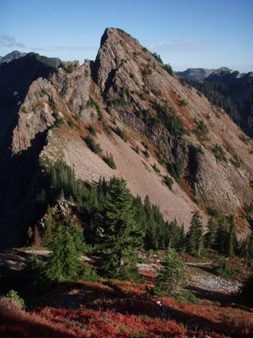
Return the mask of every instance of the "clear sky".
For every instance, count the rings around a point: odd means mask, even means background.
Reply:
[[[36,52],[42,55],[58,57],[65,61],[70,60],[79,60],[81,64],[86,59],[95,60],[101,37],[106,27],[115,27],[123,29],[137,39],[143,46],[160,55],[164,63],[169,63],[175,71],[184,70],[191,67],[216,68],[224,66],[243,72],[253,71],[253,0],[116,0],[0,0],[0,56],[5,55],[13,50],[18,50],[22,52]]]

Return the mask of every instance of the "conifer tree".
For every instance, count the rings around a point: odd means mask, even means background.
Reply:
[[[178,225],[176,220],[168,224],[169,238],[169,247],[175,248],[178,249],[182,249],[182,248],[184,244],[185,237],[184,232],[184,227],[180,228]]]
[[[214,220],[212,218],[208,223],[207,228],[208,226],[208,232],[206,233],[205,240],[205,245],[207,248],[211,248],[213,249],[215,245],[216,237],[217,226]]]
[[[228,243],[229,229],[227,221],[225,217],[221,217],[218,222],[217,229],[216,240],[215,247],[219,254],[224,255],[226,255],[228,251]]]
[[[226,255],[229,257],[234,257],[236,251],[238,246],[238,243],[236,233],[236,228],[234,219],[232,217],[228,236],[227,237],[227,242],[228,240],[227,246],[227,250]]]
[[[180,233],[180,238],[179,242],[178,247],[182,252],[185,252],[186,240],[185,230],[184,225],[182,225]]]
[[[198,211],[194,213],[194,214],[191,221],[191,225],[188,233],[186,239],[186,251],[190,254],[197,257],[200,257],[204,248],[203,226],[199,212]]]
[[[142,232],[135,219],[132,196],[126,185],[126,181],[122,180],[114,179],[111,185],[108,199],[107,200],[104,213],[104,222],[102,232],[100,236],[101,252],[101,272],[112,278],[125,279],[137,277],[138,273],[136,268],[137,252],[143,245]]]
[[[53,236],[53,240],[50,246],[52,251],[47,260],[46,265],[46,274],[49,280],[59,282],[72,280],[76,279],[80,277],[81,272],[83,272],[82,267],[80,260],[81,252],[81,248],[83,248],[83,241],[80,239],[76,245],[77,230],[73,230],[70,226],[65,224],[66,225],[59,225],[56,230]],[[79,239],[81,235],[79,234]],[[72,234],[75,233],[75,235]]]
[[[245,259],[245,264],[248,265],[252,260],[252,267],[253,265],[253,234],[252,234],[249,236],[240,243],[240,256],[244,257]]]
[[[156,227],[154,215],[150,201],[148,196],[147,194],[144,200],[145,223],[145,235],[144,239],[145,247],[146,250],[152,249],[156,250],[158,247],[158,241]]]
[[[168,248],[164,261],[163,265],[161,269],[158,274],[154,289],[155,294],[162,296],[169,296],[174,297],[180,295],[182,292],[182,290],[186,283],[186,279],[185,268],[183,263],[179,256],[174,249]]]
[[[52,237],[52,232],[54,228],[55,225],[50,206],[48,205],[47,211],[46,212],[46,216],[47,216],[44,223],[45,225],[44,233],[43,234],[42,239],[44,244],[48,244],[51,241]]]

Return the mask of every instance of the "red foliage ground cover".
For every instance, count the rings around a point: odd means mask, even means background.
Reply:
[[[200,338],[207,336],[214,338],[235,337],[241,338],[246,337],[253,337],[253,312],[231,307],[223,307],[208,301],[201,301],[200,305],[180,303],[173,299],[166,297],[151,297],[150,292],[151,285],[147,283],[137,284],[129,282],[114,281],[110,280],[99,283],[80,282],[66,283],[61,285],[54,291],[58,298],[66,295],[70,297],[79,293],[85,294],[84,300],[75,309],[57,308],[50,306],[41,307],[27,312],[9,304],[5,299],[0,299],[0,337],[38,338],[51,337],[61,338],[70,337],[101,337],[105,338],[124,337],[176,337],[181,338],[186,336],[191,337],[196,336]],[[50,292],[50,297],[54,296]]]
[[[124,315],[110,310],[104,311],[93,311],[85,309],[75,310],[66,310],[50,308],[44,308],[36,312],[36,314],[48,320],[52,323],[69,326],[73,325],[73,330],[76,330],[77,336],[82,333],[86,337],[132,337],[185,337],[185,331],[184,327],[179,325],[174,321],[156,318],[143,317],[127,314]]]

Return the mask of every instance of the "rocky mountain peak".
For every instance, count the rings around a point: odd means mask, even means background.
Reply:
[[[115,28],[107,28],[104,33],[101,40],[101,45],[96,58],[95,64],[96,74],[95,78],[97,83],[100,87],[104,95],[108,94],[109,89],[112,85],[116,88],[117,86],[122,87],[123,82],[128,82],[123,78],[121,78],[121,85],[116,79],[117,75],[124,73],[133,67],[132,71],[136,76],[140,70],[136,68],[135,61],[138,54],[141,49],[139,42],[123,31]],[[133,60],[134,54],[135,56]]]
[[[14,51],[13,51],[4,56],[0,57],[0,64],[7,63],[25,56],[27,54],[23,52],[23,53],[16,50]]]
[[[40,157],[47,158],[51,161],[61,159],[74,169],[76,176],[84,182],[94,184],[102,178],[109,179],[113,176],[124,178],[133,194],[144,199],[147,194],[152,204],[157,205],[167,220],[171,221],[175,219],[187,229],[193,213],[198,209],[207,223],[207,209],[214,209],[230,215],[238,213],[252,202],[253,194],[251,188],[253,177],[252,141],[246,139],[242,132],[222,110],[211,105],[209,101],[193,88],[182,83],[162,61],[158,55],[149,51],[135,39],[121,29],[107,28],[104,32],[95,62],[86,61],[81,67],[78,62],[60,62],[42,57],[33,53],[0,67],[0,86],[4,89],[0,101],[2,149],[2,163],[0,175],[4,186],[0,200],[5,202],[1,216],[3,224],[0,236],[9,227],[10,222],[16,227],[24,210],[29,210],[35,189],[34,185],[40,174],[38,170]],[[99,154],[92,152],[84,141],[86,136],[91,134],[92,129],[94,141],[101,147]],[[103,159],[112,154],[117,169],[110,168]],[[173,184],[171,191],[164,182],[164,178],[170,179]],[[28,221],[24,218],[22,222],[25,228]]]

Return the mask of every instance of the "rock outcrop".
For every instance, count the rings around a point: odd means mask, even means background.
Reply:
[[[243,133],[228,117],[225,112],[212,106],[209,101],[192,88],[181,83],[177,76],[173,75],[157,56],[141,46],[139,42],[123,31],[115,28],[107,28],[101,40],[101,45],[94,63],[87,60],[80,66],[78,62],[61,63],[52,67],[51,62],[35,58],[36,66],[30,66],[35,57],[26,56],[1,67],[5,67],[0,72],[5,77],[0,79],[5,88],[5,98],[0,99],[2,127],[2,164],[5,163],[5,169],[1,169],[2,181],[9,182],[4,184],[1,193],[3,204],[1,215],[0,237],[5,241],[7,228],[9,233],[17,230],[21,221],[23,225],[13,242],[19,245],[24,237],[24,232],[30,222],[25,215],[35,197],[34,184],[41,174],[38,163],[40,158],[46,157],[53,161],[60,158],[73,168],[78,178],[89,183],[95,183],[102,177],[108,179],[114,175],[126,179],[133,194],[143,197],[148,194],[152,203],[158,205],[167,220],[177,220],[188,229],[193,211],[199,210],[207,223],[206,208],[213,209],[226,214],[238,214],[253,201],[252,185],[253,179],[253,169],[252,140],[248,140]],[[116,163],[116,170],[111,169],[101,157],[90,151],[82,139],[87,135],[90,124],[97,130],[96,141],[100,144],[103,154],[112,154]],[[28,72],[27,79],[23,83],[19,76],[6,79],[7,74],[11,74],[12,66],[23,76]],[[164,176],[176,176],[171,192],[164,183]],[[126,135],[124,141],[119,135],[119,129]],[[25,175],[22,184],[20,180],[24,171],[29,174]]]

